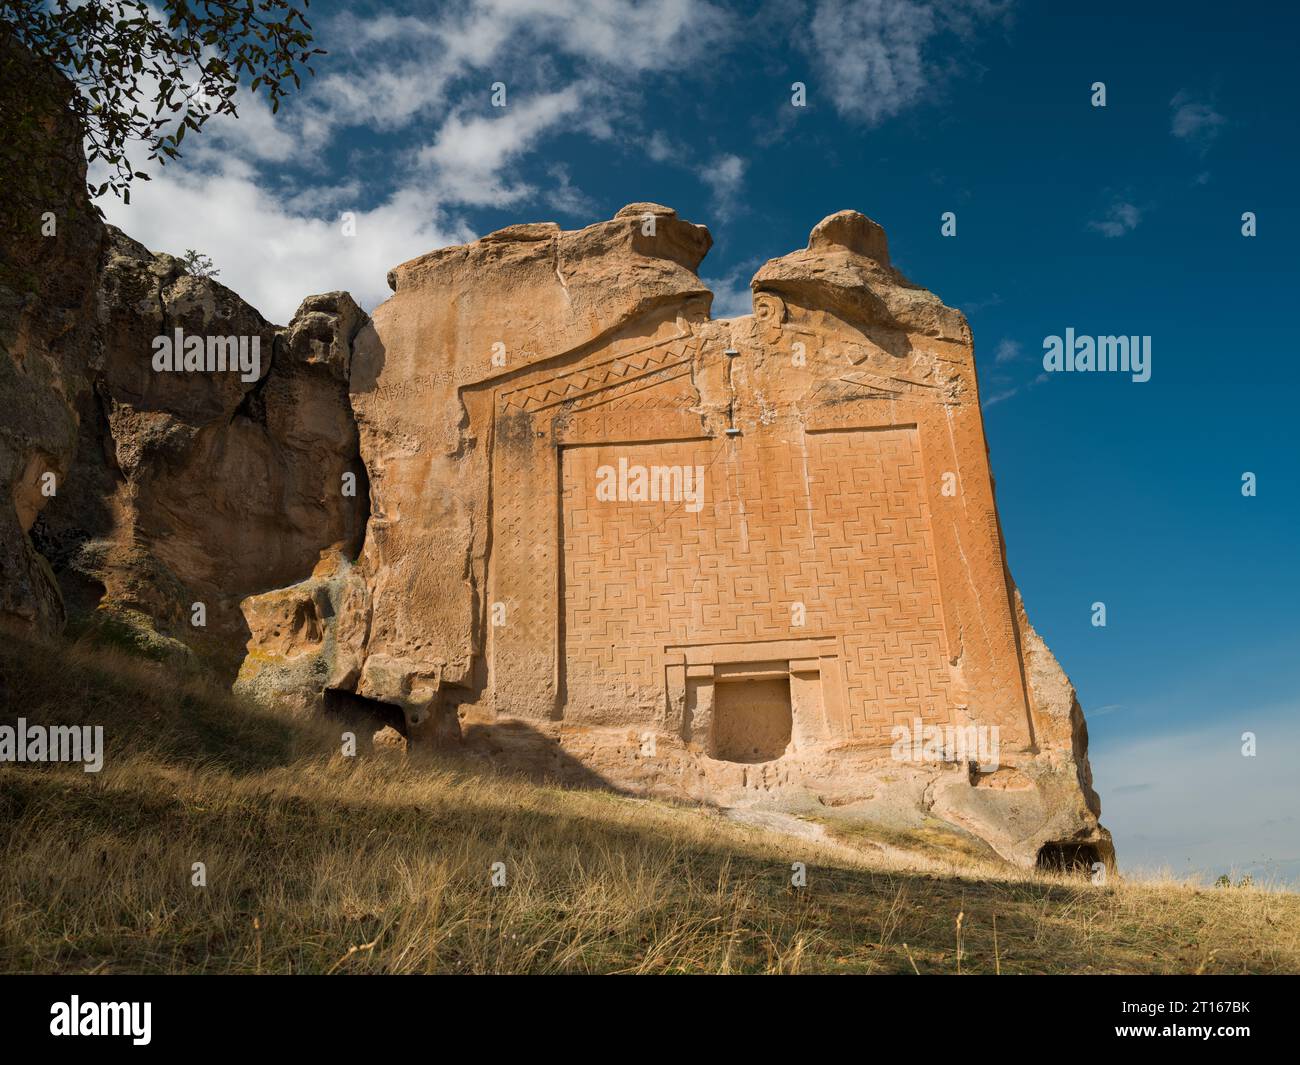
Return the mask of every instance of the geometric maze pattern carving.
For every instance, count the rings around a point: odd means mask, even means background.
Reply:
[[[562,478],[565,650],[570,689],[592,685],[613,697],[663,683],[664,645],[833,637],[842,638],[845,656],[843,718],[829,723],[836,737],[888,745],[890,726],[920,717],[928,723],[947,724],[951,713],[940,594],[915,428],[803,433],[795,426],[793,441],[783,432],[728,439],[564,448]],[[680,502],[596,501],[597,471],[603,464],[617,468],[621,458],[631,465],[705,467],[703,508],[693,514]]]
[[[492,655],[504,707],[524,717],[552,716],[558,709],[557,672],[564,667],[557,659],[560,615],[557,606],[559,532],[555,525],[553,432],[582,439],[584,433],[608,440],[610,433],[634,432],[644,424],[655,394],[678,408],[670,414],[679,421],[691,402],[683,401],[682,384],[689,388],[691,365],[699,343],[687,332],[612,357],[498,392],[494,400],[498,440],[493,450],[493,590],[510,598],[508,623],[492,632]]]

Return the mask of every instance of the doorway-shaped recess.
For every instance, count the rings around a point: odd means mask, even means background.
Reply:
[[[714,689],[714,705],[711,735],[712,756],[716,759],[740,763],[757,763],[775,760],[785,753],[792,737],[792,705],[789,676],[779,678],[733,680],[717,683]]]

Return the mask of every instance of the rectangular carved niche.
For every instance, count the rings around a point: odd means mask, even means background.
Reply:
[[[740,679],[726,678],[714,687],[714,712],[708,747],[712,757],[730,762],[755,763],[776,760],[785,754],[791,742],[793,718],[791,684],[788,675]]]
[[[843,697],[838,640],[816,637],[799,640],[666,647],[664,651],[670,726],[711,757],[734,762],[769,762],[805,744],[826,738],[831,733],[827,712],[836,713]]]

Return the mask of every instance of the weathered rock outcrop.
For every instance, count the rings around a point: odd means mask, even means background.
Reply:
[[[767,263],[754,278],[754,314],[716,322],[695,271],[710,242],[706,231],[658,205],[638,204],[578,233],[547,225],[518,226],[405,263],[389,274],[394,293],[353,341],[350,392],[371,485],[371,514],[361,556],[328,551],[308,581],[245,601],[252,640],[238,683],[258,695],[322,709],[374,707],[376,728],[396,720],[412,744],[446,745],[570,779],[727,804],[764,804],[834,818],[868,818],[904,828],[943,824],[1020,863],[1111,859],[1087,763],[1086,731],[1070,684],[1028,623],[1005,565],[977,396],[971,337],[965,318],[891,268],[884,231],[860,214],[842,211],[815,227],[807,248]]]
[[[76,451],[79,408],[89,388],[88,372],[97,352],[94,305],[103,228],[85,197],[85,164],[75,126],[67,117],[52,115],[47,127],[47,141],[37,148],[47,164],[65,159],[68,181],[48,183],[49,201],[27,205],[25,218],[15,217],[7,197],[0,223],[0,630],[53,634],[63,628],[64,610],[56,581],[46,560],[34,548],[28,534],[42,509],[56,497]],[[0,65],[9,84],[4,97],[8,103],[17,85],[50,78],[28,54],[10,45],[0,46]]]
[[[364,527],[367,490],[347,394],[351,339],[366,318],[349,296],[339,293],[307,299],[285,331],[273,326],[230,290],[210,278],[191,276],[174,256],[155,255],[110,226],[100,269],[97,307],[100,354],[91,376],[94,390],[83,402],[81,447],[64,489],[45,511],[34,535],[59,576],[75,618],[93,625],[111,625],[123,636],[159,655],[192,651],[234,672],[231,652],[248,634],[238,604],[245,595],[298,580],[323,548],[333,544],[355,553]],[[242,343],[254,370],[158,371],[153,364],[158,337],[174,343],[179,337],[230,341],[231,353]]]
[[[300,580],[326,546],[355,553],[365,524],[368,493],[348,396],[350,342],[366,317],[347,294],[337,293],[306,300],[286,331],[272,325],[233,292],[210,278],[191,276],[179,259],[147,250],[98,218],[86,197],[86,166],[65,79],[10,41],[0,45],[7,108],[26,108],[47,133],[28,146],[28,158],[39,162],[13,182],[18,196],[0,220],[0,629],[49,635],[70,627],[122,639],[156,657],[200,657],[235,674],[248,633],[238,603],[250,593]],[[185,339],[200,345],[194,357],[227,366],[230,356],[247,355],[247,369],[185,369]],[[162,340],[176,344],[177,371],[158,372],[154,357]],[[44,87],[24,96],[22,83]]]

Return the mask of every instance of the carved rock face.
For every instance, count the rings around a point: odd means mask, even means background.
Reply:
[[[890,268],[884,230],[858,213],[841,211],[814,228],[808,248],[766,263],[754,278],[754,314],[715,322],[695,269],[709,245],[708,232],[658,205],[638,204],[577,233],[549,225],[518,226],[405,263],[389,275],[395,292],[352,341],[350,394],[372,498],[364,548],[354,563],[337,558],[304,584],[244,602],[252,638],[240,683],[260,693],[291,691],[309,706],[340,699],[400,710],[411,743],[462,743],[470,752],[584,781],[731,804],[758,803],[919,825],[935,817],[1027,865],[1043,847],[1069,841],[1108,861],[1111,852],[1086,762],[1086,733],[1070,684],[1028,624],[1005,566],[977,394],[970,333],[964,317]]]

